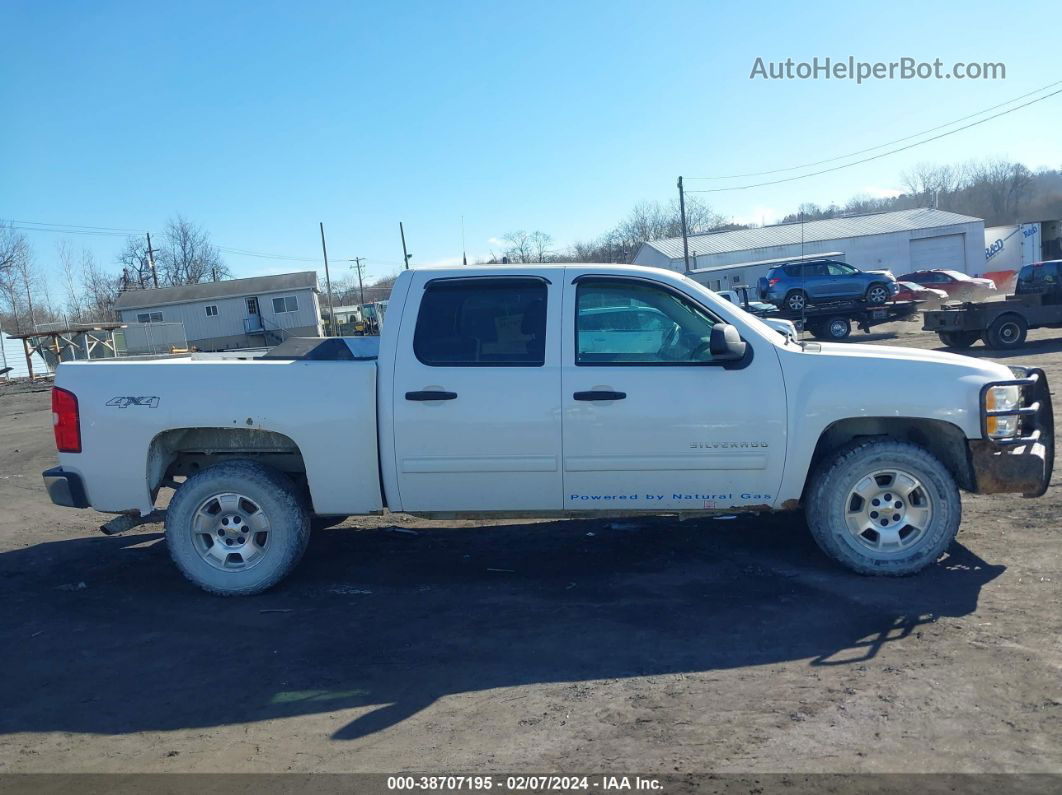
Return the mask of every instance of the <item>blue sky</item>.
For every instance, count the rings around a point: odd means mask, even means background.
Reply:
[[[496,239],[513,229],[542,229],[563,245],[604,232],[642,199],[672,199],[676,177],[764,170],[844,154],[950,121],[1059,80],[1057,4],[1028,2],[1004,14],[998,2],[843,4],[664,2],[378,2],[0,2],[0,20],[6,44],[0,56],[0,218],[156,231],[177,211],[199,222],[224,246],[316,258],[320,251],[317,222],[324,220],[333,257],[367,256],[371,275],[383,275],[401,266],[400,219],[416,264],[440,264],[460,258],[462,215],[469,258],[500,250]],[[824,202],[897,190],[900,172],[914,164],[1004,155],[1037,166],[1062,167],[1062,96],[908,152],[801,182],[706,196],[716,211],[741,221],[772,222],[804,201]],[[753,61],[852,56],[859,60],[1002,61],[1006,80],[848,81],[750,81]],[[225,258],[237,276],[317,266],[229,255]],[[69,238],[110,264],[122,238],[81,235]],[[56,234],[30,233],[38,261],[53,266]]]

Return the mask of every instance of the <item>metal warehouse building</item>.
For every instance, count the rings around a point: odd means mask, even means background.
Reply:
[[[314,271],[300,272],[170,287],[129,290],[120,294],[115,305],[120,321],[130,325],[150,323],[183,323],[189,344],[206,351],[275,345],[290,336],[321,336],[321,326],[317,276]]]
[[[923,268],[949,268],[975,275],[985,269],[984,224],[982,219],[934,209],[922,208],[738,230],[688,236],[691,276],[712,289],[721,289],[738,284],[752,285],[774,264],[804,258],[831,256],[863,270],[889,269],[896,275]],[[684,271],[682,237],[643,242],[634,258],[633,263]]]

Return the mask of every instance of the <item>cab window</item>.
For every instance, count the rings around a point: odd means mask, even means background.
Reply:
[[[698,364],[712,361],[709,346],[711,328],[719,321],[689,299],[665,288],[637,282],[625,281],[592,280],[578,284],[576,306],[576,365],[652,364]]]
[[[544,366],[545,352],[547,285],[542,279],[500,277],[477,279],[441,280],[427,284],[420,306],[413,341],[414,354],[421,363],[431,366]]]

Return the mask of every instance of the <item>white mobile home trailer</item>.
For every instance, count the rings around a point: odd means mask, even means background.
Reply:
[[[831,256],[863,270],[889,269],[896,275],[924,268],[950,268],[975,275],[985,271],[983,219],[932,209],[913,209],[898,211],[687,236],[691,271],[713,273],[698,280],[714,288],[714,284],[752,284],[767,268],[758,271],[750,265],[791,261],[802,258]],[[683,240],[678,237],[642,243],[633,261],[637,264],[684,271]]]
[[[130,325],[141,323],[183,323],[188,344],[204,352],[276,345],[291,336],[322,336],[317,272],[301,272],[171,287],[128,290],[118,297],[115,307],[121,321]]]

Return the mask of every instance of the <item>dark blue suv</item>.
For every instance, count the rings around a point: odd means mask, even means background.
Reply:
[[[847,299],[861,299],[872,305],[881,305],[897,294],[899,288],[894,276],[887,270],[865,272],[839,261],[824,259],[779,265],[771,268],[765,277],[759,278],[758,287],[761,298],[786,310],[798,312],[810,304]]]

